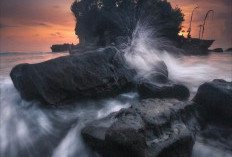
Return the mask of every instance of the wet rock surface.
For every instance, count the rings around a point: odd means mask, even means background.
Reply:
[[[196,95],[193,100],[196,104],[196,108],[199,114],[199,121],[202,127],[201,130],[197,133],[196,137],[197,149],[200,149],[197,147],[201,147],[199,153],[195,152],[192,157],[196,157],[200,155],[205,154],[205,156],[210,156],[215,157],[219,156],[230,157],[232,156],[232,116],[232,82],[227,82],[223,80],[212,80],[214,81],[204,83],[200,86]]]
[[[226,52],[231,52],[232,50],[232,48],[229,48],[224,51]]]
[[[194,102],[198,104],[198,110],[201,115],[203,120],[205,124],[211,123],[218,124],[216,123],[223,124],[224,124],[232,126],[232,82],[227,82],[223,80],[213,80],[212,82],[208,82],[203,84],[200,86],[196,95],[193,100]]]
[[[193,153],[193,157],[196,157],[200,155],[216,157],[218,156],[231,157],[232,155],[232,141],[231,143],[232,137],[232,82],[227,82],[223,80],[212,80],[214,81],[204,83],[200,86],[196,95],[193,100],[196,104],[196,108],[200,116],[199,121],[202,127],[201,130],[197,134],[196,138],[197,148],[201,151]]]
[[[175,98],[179,100],[185,100],[189,98],[190,93],[188,89],[188,88],[183,85],[179,84],[177,84],[170,82],[166,84],[157,84],[144,81],[146,82],[141,82],[137,87],[140,97],[144,99],[149,98]]]
[[[211,52],[215,52],[219,53],[223,52],[223,49],[221,48],[216,48],[208,51]]]
[[[103,157],[167,157],[165,156],[174,157],[191,157],[192,148],[194,143],[194,138],[193,134],[198,123],[194,117],[194,103],[190,102],[182,102],[172,99],[167,100],[153,99],[147,99],[133,104],[130,108],[122,109],[118,112],[112,114],[102,119],[96,120],[88,124],[82,131],[82,135],[86,144]]]
[[[212,125],[208,125],[201,131],[197,134],[197,141],[198,141],[205,144],[209,145],[213,147],[218,148],[225,151],[230,152],[231,156],[232,154],[232,128],[227,126]]]
[[[174,98],[180,100],[185,100],[189,98],[190,94],[189,89],[183,85],[175,83],[168,78],[168,70],[166,64],[162,61],[157,61],[153,69],[149,75],[137,80],[137,89],[139,94],[142,99],[153,98]]]
[[[62,104],[63,102],[78,98],[93,98],[113,96],[129,90],[133,87],[133,78],[136,73],[132,70],[127,68],[127,66],[123,58],[117,50],[116,48],[112,47],[107,48],[93,51],[78,55],[67,56],[58,58],[44,62],[36,64],[22,64],[18,65],[12,69],[10,75],[15,87],[20,93],[22,97],[27,100],[39,100],[44,102],[48,104],[57,105]]]

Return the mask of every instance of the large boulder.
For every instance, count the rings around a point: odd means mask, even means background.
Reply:
[[[159,84],[151,82],[145,81],[141,82],[137,85],[138,92],[141,98],[145,99],[148,98],[175,98],[179,100],[184,100],[189,98],[190,94],[190,93],[187,87],[184,86],[184,85],[172,83],[170,80],[168,83],[164,84]]]
[[[95,98],[102,97],[113,96],[131,89],[133,86],[133,78],[136,73],[132,70],[127,68],[127,66],[123,58],[117,50],[116,48],[112,47],[107,48],[98,50],[77,55],[67,56],[62,57],[54,59],[44,62],[36,64],[22,64],[18,65],[12,69],[10,75],[15,87],[20,93],[22,97],[26,100],[31,100],[35,99],[40,100],[49,104],[58,105],[63,103],[69,100],[81,98]]]
[[[208,82],[203,84],[200,86],[196,95],[193,100],[195,102],[198,104],[199,112],[200,112],[202,117],[205,122],[211,122],[215,123],[219,122],[221,124],[227,123],[231,125],[232,127],[232,82],[227,82],[223,80],[213,80],[212,82]]]
[[[175,83],[168,78],[168,70],[166,64],[162,61],[158,61],[154,66],[153,70],[148,74],[144,76],[141,78],[137,79],[137,89],[139,94],[142,99],[153,98],[174,98],[180,100],[184,100],[189,98],[190,94],[188,88],[183,85]]]
[[[90,122],[82,131],[82,135],[86,144],[103,157],[174,157],[191,157],[192,148],[194,143],[194,134],[197,124],[197,122],[194,116],[194,104],[191,102],[182,102],[172,99],[167,100],[153,99],[146,99],[139,103],[134,103],[130,108],[122,109],[118,112],[110,114],[108,117]]]

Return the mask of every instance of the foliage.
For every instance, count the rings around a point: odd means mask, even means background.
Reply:
[[[171,7],[170,3],[165,0],[82,0],[76,1],[72,4],[71,9],[76,19],[76,26],[75,31],[77,36],[79,37],[80,43],[84,44],[86,43],[96,43],[96,41],[98,45],[104,45],[108,43],[113,42],[117,36],[126,36],[131,37],[134,30],[138,21],[148,23],[149,27],[157,29],[161,32],[162,36],[172,39],[176,38],[181,28],[181,24],[184,19],[180,9]]]

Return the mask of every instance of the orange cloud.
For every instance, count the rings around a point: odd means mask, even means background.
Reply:
[[[76,36],[74,31],[75,27],[75,20],[70,10],[70,6],[73,0],[66,1],[58,0],[55,2],[50,0],[41,2],[42,1],[20,0],[22,1],[12,0],[4,0],[4,5],[1,1],[1,11],[0,34],[1,32],[0,41],[0,51],[23,51],[21,52],[29,51],[51,51],[49,47],[53,44],[73,43],[75,44],[79,42]],[[56,34],[52,37],[51,34]]]
[[[34,51],[51,51],[49,47],[53,44],[73,43],[75,44],[79,42],[74,32],[75,26],[75,19],[70,11],[70,7],[73,0],[42,0],[38,1],[32,0],[0,0],[0,51],[25,51],[29,52]],[[209,18],[206,24],[206,29],[204,37],[208,39],[217,39],[213,47],[222,47],[226,48],[232,46],[232,9],[231,0],[168,0],[174,8],[176,6],[180,7],[185,15],[185,21],[183,24],[183,30],[187,31],[192,10],[197,4],[201,8],[195,12],[192,25],[192,37],[198,37],[199,27],[207,10],[214,9],[215,13],[213,21]]]

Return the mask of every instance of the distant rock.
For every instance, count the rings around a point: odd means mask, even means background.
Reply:
[[[58,58],[44,62],[36,64],[24,64],[18,65],[12,69],[10,75],[15,87],[20,93],[23,99],[28,100],[39,100],[45,102],[49,104],[56,105],[62,104],[67,101],[74,99],[89,98],[93,98],[113,96],[129,90],[134,86],[133,81],[135,73],[134,71],[128,68],[123,58],[117,50],[116,48],[112,47],[107,48],[93,51],[78,55],[66,56]]]
[[[226,52],[232,52],[232,48],[229,48],[224,51]]]
[[[212,52],[223,52],[223,49],[221,48],[215,48],[217,49],[213,49]]]
[[[108,117],[90,122],[82,131],[82,135],[87,145],[103,157],[191,157],[192,150],[194,142],[194,134],[197,124],[197,123],[194,117],[194,103],[190,102],[182,102],[171,99],[167,100],[153,99],[146,99],[139,103],[132,104],[130,108],[126,109],[122,109],[118,112],[110,114]]]
[[[199,105],[199,112],[203,118],[203,120],[207,123],[217,123],[224,124],[226,123],[231,125],[232,127],[232,82],[227,82],[223,80],[213,80],[212,82],[208,82],[203,84],[200,86],[196,95],[193,100],[193,101]]]
[[[72,48],[75,47],[73,44],[68,44],[66,43],[64,44],[60,45],[62,44],[58,45],[60,44],[54,45],[53,45],[50,47],[53,53],[54,52],[63,52],[67,51]]]

